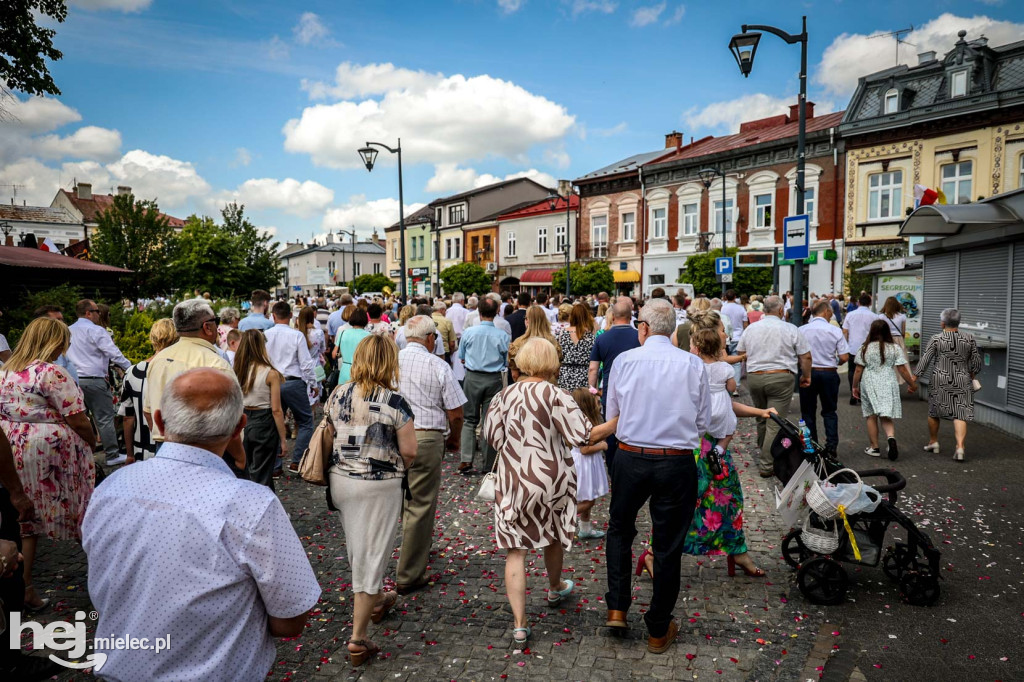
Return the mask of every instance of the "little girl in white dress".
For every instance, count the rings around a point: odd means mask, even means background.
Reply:
[[[577,536],[581,539],[593,539],[605,537],[605,532],[593,527],[590,515],[595,500],[607,494],[609,489],[606,467],[601,452],[607,450],[607,441],[602,441],[592,446],[576,447],[572,448],[572,452],[577,479],[577,509],[579,516]],[[598,397],[588,388],[580,388],[572,391],[572,397],[583,412],[594,426],[603,422]]]

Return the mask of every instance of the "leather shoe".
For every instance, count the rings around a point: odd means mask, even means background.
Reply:
[[[614,610],[609,609],[607,613],[606,627],[622,629],[628,629],[629,626],[626,619],[626,611]]]
[[[760,477],[765,478],[771,478],[775,476],[774,471],[764,472],[766,471],[762,471],[760,472],[759,473]]]
[[[429,585],[429,578],[424,577],[408,585],[396,584],[396,590],[399,595],[406,595],[420,590]]]
[[[648,651],[652,653],[659,654],[666,652],[671,646],[675,640],[678,633],[679,627],[674,619],[669,625],[666,634],[662,637],[654,637],[652,636],[648,638]]]

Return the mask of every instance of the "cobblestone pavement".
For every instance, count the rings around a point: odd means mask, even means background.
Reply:
[[[528,554],[528,611],[534,632],[528,650],[510,649],[512,616],[503,589],[504,556],[494,546],[490,507],[473,499],[478,480],[454,474],[455,456],[446,456],[430,571],[433,586],[401,599],[395,613],[369,632],[383,650],[381,657],[356,670],[348,664],[346,644],[349,631],[352,599],[344,538],[337,516],[326,511],[324,491],[293,477],[282,479],[277,490],[307,550],[325,593],[301,639],[280,641],[271,679],[464,680],[524,679],[579,680],[647,679],[788,680],[817,678],[833,645],[821,613],[801,598],[777,550],[783,530],[773,510],[771,486],[758,476],[751,457],[753,420],[742,420],[734,445],[746,496],[745,517],[748,543],[755,561],[769,573],[768,578],[727,577],[724,557],[684,557],[682,590],[675,614],[681,625],[677,646],[661,656],[646,652],[646,632],[640,617],[650,602],[651,582],[646,576],[634,579],[634,605],[629,615],[632,628],[627,636],[613,636],[604,625],[606,576],[603,540],[579,541],[566,557],[564,574],[577,582],[578,591],[558,609],[549,609],[545,602],[546,574],[540,554]],[[41,545],[37,582],[56,603],[39,620],[73,620],[75,610],[89,611],[85,555],[73,542]],[[637,556],[650,525],[645,510],[634,551]],[[595,505],[594,519],[607,521],[607,497]],[[68,674],[62,679],[83,679],[82,673]],[[88,621],[90,639],[95,627]]]

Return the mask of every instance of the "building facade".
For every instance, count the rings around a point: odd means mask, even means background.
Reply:
[[[50,207],[64,210],[71,214],[86,228],[87,236],[92,236],[98,225],[98,216],[113,205],[114,195],[110,194],[94,194],[90,183],[79,182],[70,190],[58,189]],[[185,224],[184,220],[167,214],[161,213],[171,227],[180,232]],[[132,194],[132,188],[128,186],[118,186],[116,190],[118,195]]]
[[[285,271],[281,284],[292,295],[315,295],[330,287],[349,281],[363,274],[377,274],[385,272],[386,261],[384,244],[379,243],[376,232],[371,239],[355,242],[342,242],[329,233],[325,244],[315,244],[302,249],[291,251],[287,249],[280,254]]]
[[[524,291],[533,294],[551,291],[553,273],[565,268],[567,246],[570,261],[576,261],[577,219],[580,203],[579,196],[571,194],[567,213],[565,200],[561,198],[553,202],[547,199],[510,211],[498,217],[495,237],[500,258],[497,276],[499,290],[511,292]]]
[[[33,235],[38,245],[47,239],[51,240],[59,250],[78,243],[86,238],[85,226],[75,215],[62,208],[0,204],[0,229],[4,236],[4,246],[21,246],[29,235]]]

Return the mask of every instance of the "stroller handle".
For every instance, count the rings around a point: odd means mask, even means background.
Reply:
[[[871,485],[875,490],[881,494],[887,494],[890,502],[895,504],[897,500],[897,492],[904,489],[907,483],[906,479],[895,469],[887,468],[865,470],[856,472],[862,478],[880,476],[886,478],[886,483],[879,485]]]
[[[781,428],[788,433],[798,433],[798,429],[796,425],[774,413],[769,413],[769,417]]]

